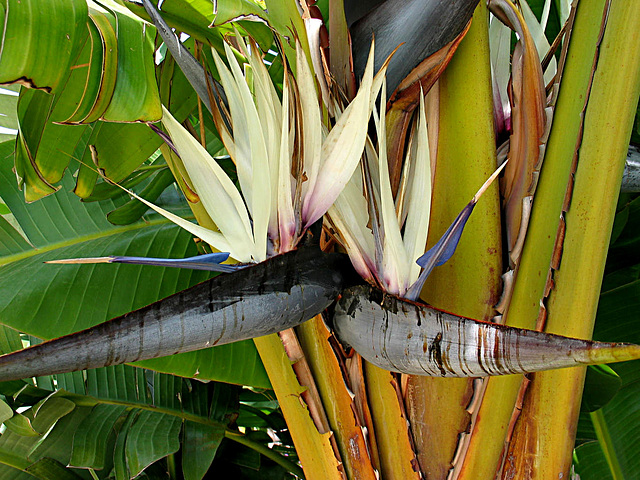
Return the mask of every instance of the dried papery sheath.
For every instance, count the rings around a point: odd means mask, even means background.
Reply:
[[[297,325],[320,313],[334,301],[340,291],[355,275],[344,255],[323,253],[317,248],[305,247],[227,275],[221,275],[148,306],[91,328],[0,357],[0,381],[32,377],[125,363],[195,350],[274,333]]]
[[[333,321],[336,334],[342,342],[349,345],[365,359],[381,368],[406,374],[453,377],[476,377],[522,373],[583,365],[618,362],[640,358],[640,345],[604,343],[575,339],[463,318],[385,294],[369,286],[358,286],[344,290],[337,304]]]

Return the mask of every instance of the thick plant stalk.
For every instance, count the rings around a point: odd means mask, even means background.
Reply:
[[[447,228],[465,204],[494,170],[496,163],[486,4],[480,1],[475,13],[469,30],[438,83],[439,93],[439,131],[437,145],[437,160],[428,246],[433,245]],[[492,308],[500,296],[501,244],[498,185],[491,187],[478,204],[467,224],[455,254],[449,262],[433,271],[423,290],[422,298],[437,308],[478,319],[489,320],[495,314]],[[463,379],[448,379],[411,376],[406,378],[405,400],[422,472],[431,479],[444,480],[447,476],[462,433],[467,430],[470,416],[467,408],[473,394],[473,382]]]
[[[313,421],[307,406],[301,397],[306,388],[301,386],[283,346],[281,339],[277,334],[273,334],[254,339],[257,348],[273,387],[287,424],[307,480],[347,480],[343,469],[334,452],[331,440],[332,432],[319,430],[317,425]]]
[[[364,431],[356,415],[356,410],[353,404],[354,400],[345,381],[342,371],[334,352],[329,342],[330,333],[325,326],[322,316],[318,315],[297,328],[298,336],[318,388],[329,422],[334,433],[344,466],[348,478],[368,479],[375,480],[376,476],[368,450]]]
[[[578,152],[578,163],[570,206],[566,214],[566,227],[561,262],[554,278],[555,285],[548,302],[547,331],[587,338],[592,332],[610,235],[631,128],[640,91],[640,58],[637,53],[640,46],[640,3],[612,0],[584,120],[584,133]],[[522,478],[541,479],[568,477],[580,399],[576,392],[582,389],[585,369],[572,369],[536,375],[530,388],[507,455],[519,454],[505,466],[503,478]],[[581,1],[578,12],[584,6]]]
[[[403,403],[400,386],[397,381],[399,377],[368,362],[362,361],[369,405],[371,410],[380,461],[381,478],[392,480],[408,480],[421,478],[416,455],[413,449],[412,439]]]
[[[336,306],[333,322],[338,337],[371,363],[386,370],[415,375],[451,377],[480,377],[524,373],[582,365],[618,362],[640,358],[640,345],[604,343],[568,338],[530,330],[523,330],[492,323],[470,320],[384,294],[369,286],[357,286],[344,290]]]
[[[581,134],[582,114],[591,84],[593,64],[597,55],[597,48],[606,0],[582,1],[569,36],[565,41],[569,44],[554,115],[553,125],[546,151],[544,166],[536,192],[530,225],[510,304],[503,318],[506,324],[521,328],[536,329],[553,254],[560,215],[573,162],[574,152]],[[478,408],[469,440],[467,453],[456,466],[454,478],[458,480],[493,480],[502,461],[504,445],[510,438],[515,405],[519,398],[523,377],[515,376],[487,378],[482,404]]]
[[[190,351],[261,336],[291,328],[322,312],[334,301],[343,286],[349,270],[346,258],[338,254],[324,254],[315,248],[304,248],[291,253],[278,256],[255,266],[243,269],[230,275],[222,275],[141,309],[80,332],[53,340],[0,357],[0,381],[61,373],[137,361]]]

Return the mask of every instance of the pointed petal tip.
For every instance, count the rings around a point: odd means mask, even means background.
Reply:
[[[485,192],[493,182],[506,166],[509,160],[507,159],[501,164],[485,182],[480,188],[474,196],[472,200],[473,203],[477,203],[479,199]]]
[[[115,257],[89,257],[85,258],[61,259],[45,261],[42,263],[51,264],[85,264],[108,263],[113,263]]]

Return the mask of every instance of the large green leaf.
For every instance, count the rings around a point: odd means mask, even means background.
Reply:
[[[640,387],[639,362],[628,363],[617,366],[618,373],[627,381],[612,400],[600,410],[591,415],[596,433],[596,439],[579,447],[576,451],[577,459],[576,469],[583,479],[604,479],[608,478],[630,480],[640,479],[640,457],[638,453],[637,433],[640,426]]]
[[[75,434],[72,454],[70,460],[70,465],[82,468],[93,468],[99,470],[104,469],[108,461],[107,449],[109,441],[113,444],[116,424],[122,415],[125,413],[126,407],[122,405],[118,405],[98,404],[92,409],[91,414],[87,416],[79,426],[78,430]]]
[[[53,118],[60,122],[94,121],[98,118],[114,121],[156,121],[162,116],[155,78],[153,53],[155,29],[113,0],[92,1],[82,0],[45,0],[34,4],[11,0],[4,0],[6,15],[2,53],[0,60],[0,83],[20,83],[60,95],[61,104]]]
[[[70,160],[75,157],[85,165],[93,165],[95,158],[87,147],[95,145],[100,168],[115,181],[120,181],[152,154],[160,144],[160,139],[141,124],[125,125],[67,126],[60,123],[87,123],[99,120],[119,122],[138,122],[157,121],[161,116],[161,111],[154,59],[155,28],[113,0],[97,2],[82,0],[83,9],[78,10],[77,1],[47,0],[48,8],[15,7],[14,0],[6,0],[8,6],[5,33],[12,38],[3,43],[0,67],[6,77],[0,78],[0,83],[16,81],[38,75],[43,64],[60,76],[54,88],[45,88],[56,95],[23,88],[18,106],[18,122],[19,134],[15,161],[18,180],[24,187],[26,201],[32,201],[55,192]],[[33,58],[25,57],[24,45],[35,48],[47,41],[55,47],[56,43],[46,39],[55,32],[47,27],[52,17],[65,27],[59,16],[62,7],[58,4],[68,4],[74,11],[65,13],[65,19],[79,25],[82,35],[61,35],[70,56],[68,62],[60,56],[61,48],[57,48],[53,57],[46,48],[41,48]],[[175,99],[170,107],[182,122],[195,105],[192,89],[184,82],[171,90]],[[88,196],[97,177],[91,170],[83,166],[78,179],[78,195]],[[21,23],[29,21],[29,28],[20,28]],[[23,57],[27,58],[24,65],[19,64]]]
[[[112,0],[101,0],[101,3],[112,11],[116,18],[116,31],[118,46],[117,77],[112,99],[102,118],[108,121],[128,122],[135,121],[154,121],[160,119],[162,115],[158,91],[155,81],[154,58],[152,54],[154,47],[155,28],[143,22],[128,10]]]
[[[7,479],[37,478],[50,479],[80,478],[70,470],[65,469],[70,457],[73,434],[84,419],[90,412],[90,408],[78,407],[69,400],[54,395],[25,412],[40,435],[34,436],[23,436],[9,430],[0,435],[0,478]],[[22,473],[31,472],[33,476]],[[79,475],[83,474],[76,470]]]
[[[126,478],[133,478],[149,465],[178,450],[182,444],[184,458],[189,459],[190,465],[185,469],[191,472],[190,478],[201,478],[206,473],[225,434],[225,429],[234,421],[238,407],[238,387],[217,383],[203,383],[158,373],[153,374],[128,366],[121,365],[88,371],[85,375],[65,374],[57,376],[58,386],[67,388],[56,393],[25,412],[25,417],[32,420],[36,435],[27,436],[14,432],[0,436],[0,465],[3,453],[19,452],[37,452],[36,460],[45,456],[63,462],[67,462],[74,468],[90,468],[108,473],[114,465],[127,470]],[[59,438],[69,452],[62,456],[48,438]],[[72,418],[75,412],[80,412],[82,417],[68,425],[62,423],[61,419]],[[185,431],[181,441],[179,436],[183,423]],[[122,463],[118,459],[123,455],[126,460]],[[45,439],[41,437],[50,430]],[[198,459],[192,456],[199,452]]]
[[[190,421],[184,422],[184,444],[182,452],[182,463],[185,480],[190,480],[202,478],[211,465],[223,437],[223,432],[215,427],[205,425]]]
[[[176,452],[179,448],[179,436],[181,423],[179,419],[151,411],[142,411],[129,430],[126,443],[125,452],[131,478],[135,477],[151,464],[159,459]]]
[[[59,188],[54,185],[60,180],[88,126],[65,126],[53,123],[50,118],[56,105],[56,96],[35,89],[22,89],[18,103],[19,134],[15,158],[16,173],[20,184],[24,189],[26,201],[32,201],[55,192]]]
[[[575,451],[574,455],[575,469],[579,474],[581,480],[614,480],[607,464],[606,459],[600,445],[597,441],[591,441],[579,446]]]
[[[86,25],[88,8],[86,0],[41,0],[37,2],[26,2],[19,0],[2,0],[0,4],[0,13],[3,19],[2,44],[0,52],[0,83],[11,83],[16,82],[55,93],[63,85],[69,74],[72,63],[78,54],[88,32]]]
[[[160,13],[167,23],[178,30],[186,33],[205,44],[209,44],[222,54],[223,50],[223,34],[233,33],[233,26],[224,23],[234,18],[244,15],[255,20],[262,19],[268,19],[269,14],[260,8],[257,3],[249,0],[238,0],[219,2],[217,16],[214,12],[212,0],[166,0],[161,3]],[[265,51],[273,44],[273,36],[270,30],[265,24],[258,21],[239,21],[238,25],[250,34]],[[128,8],[142,18],[150,19],[141,4],[127,0],[126,4]],[[159,0],[151,0],[156,7]],[[215,22],[216,28],[209,28]]]
[[[3,218],[0,222],[0,322],[17,330],[48,339],[89,327],[148,304],[207,278],[209,274],[190,270],[119,265],[69,266],[44,265],[42,261],[81,256],[126,255],[180,258],[195,255],[197,251],[191,236],[163,219],[153,217],[131,225],[116,227],[106,220],[105,215],[124,200],[83,204],[70,192],[73,182],[69,175],[63,179],[64,188],[55,194],[30,205],[24,203],[12,177],[10,156],[11,144],[0,144],[0,195],[10,208],[27,239]],[[177,374],[265,387],[270,384],[252,342],[247,341],[222,347],[144,362],[146,367]]]

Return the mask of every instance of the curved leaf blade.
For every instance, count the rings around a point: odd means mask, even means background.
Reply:
[[[5,20],[2,35],[2,48],[0,52],[0,83],[20,83],[29,87],[39,88],[49,92],[56,92],[64,83],[69,74],[71,64],[77,54],[84,38],[87,34],[86,21],[88,10],[86,0],[45,0],[35,3],[16,0],[6,0],[0,8]],[[45,61],[49,58],[56,58],[57,62]]]

